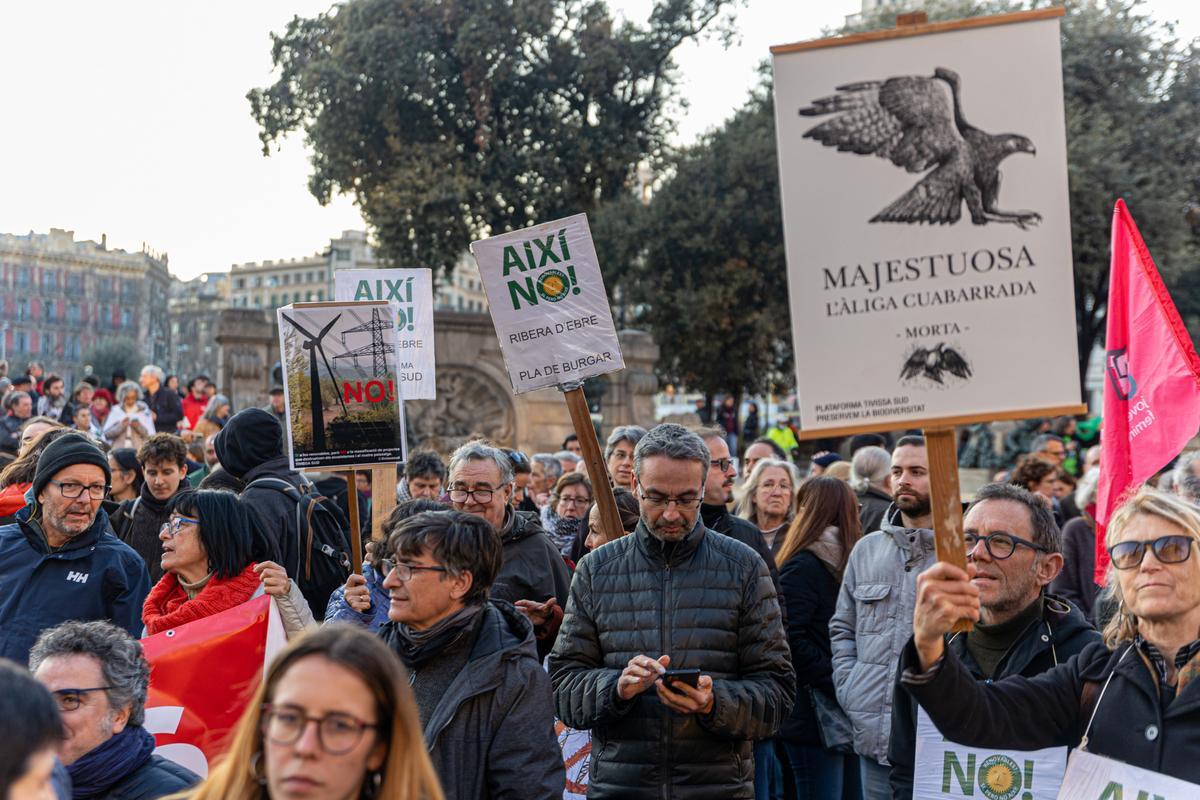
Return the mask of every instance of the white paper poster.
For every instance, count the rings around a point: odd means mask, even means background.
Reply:
[[[470,246],[479,268],[504,360],[516,394],[573,382],[625,368],[586,215],[581,214],[475,242]]]
[[[773,48],[775,108],[790,298],[801,421],[804,430],[890,428],[946,417],[974,417],[1077,405],[1080,401],[1075,321],[1058,10],[1046,10],[956,29],[833,45],[819,42]]]
[[[1074,750],[1071,756],[1058,800],[1195,800],[1200,797],[1200,785],[1184,781],[1130,765],[1082,750]]]
[[[394,303],[396,307],[396,339],[400,395],[402,400],[436,399],[436,387],[432,273],[430,269],[335,270],[335,299],[341,301],[367,301],[376,300]]]

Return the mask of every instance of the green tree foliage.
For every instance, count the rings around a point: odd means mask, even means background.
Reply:
[[[145,355],[136,342],[126,337],[104,339],[84,353],[83,363],[92,367],[93,373],[104,383],[118,370],[122,370],[132,379],[136,379],[140,369],[144,364]]]
[[[659,153],[671,128],[675,79],[671,51],[721,19],[728,0],[658,0],[647,26],[616,22],[600,0],[351,0],[311,19],[295,17],[282,35],[274,35],[275,84],[248,94],[265,154],[285,135],[302,130],[313,153],[309,190],[323,203],[337,193],[352,194],[374,231],[385,259],[450,268],[470,240],[594,208],[623,192],[634,164]]]
[[[1093,346],[1104,339],[1110,258],[1111,211],[1117,197],[1125,198],[1194,338],[1200,333],[1200,215],[1194,212],[1200,188],[1200,51],[1195,43],[1181,47],[1169,26],[1153,20],[1139,0],[1085,0],[1069,3],[1062,23],[1064,88],[1075,285],[1075,305],[1081,381]],[[1047,2],[972,2],[968,0],[932,0],[923,6],[932,21],[1048,6]],[[847,33],[894,25],[894,9],[887,13],[878,12],[841,31]]]

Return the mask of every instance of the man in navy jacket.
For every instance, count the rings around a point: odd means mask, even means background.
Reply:
[[[108,463],[101,451],[82,435],[67,435],[56,440],[42,452],[32,484],[30,504],[16,514],[17,522],[0,527],[0,656],[25,664],[39,632],[67,620],[110,620],[136,637],[142,635],[141,609],[150,587],[148,571],[140,556],[108,531],[108,517],[100,507],[112,479]]]

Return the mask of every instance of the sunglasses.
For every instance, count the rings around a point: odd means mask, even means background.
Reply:
[[[1150,541],[1127,541],[1119,543],[1108,549],[1113,567],[1122,570],[1134,569],[1140,566],[1148,549],[1152,550],[1156,559],[1163,564],[1181,563],[1188,560],[1191,554],[1194,540],[1190,535],[1169,535]]]

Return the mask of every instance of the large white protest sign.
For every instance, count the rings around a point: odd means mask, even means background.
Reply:
[[[1067,747],[1031,751],[1007,750],[968,747],[946,740],[934,725],[923,708],[919,708],[913,779],[913,800],[948,800],[954,798],[983,798],[987,800],[1056,800],[1066,767]]]
[[[396,344],[398,355],[398,375],[401,400],[436,399],[436,387],[432,274],[430,269],[335,270],[335,299],[341,301],[365,301],[378,300],[392,303],[397,307],[396,326]]]
[[[927,26],[908,36],[900,29],[773,48],[775,108],[792,322],[802,428],[807,431],[877,430],[944,421],[950,424],[1023,416],[1027,410],[1062,411],[1080,402],[1075,324],[1058,8]]]
[[[582,381],[583,379],[620,370],[624,364],[586,215],[581,214],[472,243],[471,250],[477,261],[504,359],[515,393]]]
[[[1058,800],[1195,800],[1200,797],[1200,785],[1184,781],[1130,765],[1082,750],[1074,750],[1071,755]]]

